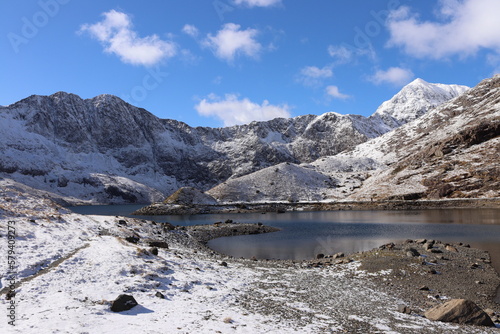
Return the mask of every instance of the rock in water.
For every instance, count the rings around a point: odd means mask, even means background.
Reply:
[[[138,304],[134,297],[130,295],[122,294],[117,297],[113,302],[111,306],[111,311],[116,312],[120,312],[132,309],[134,307]]]
[[[463,299],[454,299],[435,307],[425,312],[424,316],[429,319],[435,321],[450,322],[471,325],[490,326],[494,326],[494,323],[488,315],[472,301]]]

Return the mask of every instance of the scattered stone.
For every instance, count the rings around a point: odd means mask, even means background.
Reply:
[[[409,248],[406,253],[407,256],[410,257],[415,257],[420,256],[420,254],[417,250],[413,248]]]
[[[123,226],[127,226],[127,222],[124,220],[120,220],[119,219],[118,224]]]
[[[129,236],[125,238],[126,241],[131,243],[136,244],[139,242],[140,238],[136,236]]]
[[[175,226],[173,224],[166,222],[161,224],[163,225],[163,228],[166,232],[167,231],[175,230]]]
[[[164,293],[163,295],[162,293],[158,291],[159,292],[156,292],[155,296],[161,299],[165,299]]]
[[[150,241],[149,244],[150,247],[154,247],[167,249],[169,248],[167,242],[163,241]]]
[[[479,268],[479,264],[475,263],[471,265],[470,268],[471,269],[475,269]]]
[[[429,291],[430,290],[429,287],[424,285],[425,286],[421,286],[419,289],[419,290],[424,291]]]
[[[116,312],[120,312],[124,311],[129,310],[138,305],[137,301],[136,301],[132,295],[129,295],[124,294],[120,295],[112,302],[111,307],[111,311]]]
[[[342,252],[338,252],[340,253],[337,253],[333,255],[333,259],[342,258],[346,255]]]
[[[445,248],[448,252],[449,251],[458,253],[458,249],[455,247],[451,245],[446,245]]]
[[[398,305],[398,312],[406,314],[411,314],[411,309],[408,307],[404,305]]]
[[[150,249],[149,252],[154,255],[157,256],[159,252],[158,249],[159,248],[154,247]]]
[[[485,284],[481,281],[475,281],[475,284]]]
[[[320,253],[316,255],[316,259],[321,259],[325,257],[324,254]]]
[[[415,242],[411,239],[406,239],[404,242],[406,244],[413,243]]]
[[[414,241],[418,244],[424,244],[428,241],[425,239],[418,239]]]
[[[16,296],[16,292],[13,290],[9,290],[6,295],[6,300],[10,300]]]
[[[439,305],[425,312],[424,316],[429,319],[435,321],[450,322],[469,325],[490,326],[494,326],[494,323],[488,315],[472,301],[463,299],[453,299],[441,305]]]
[[[222,266],[227,267],[228,266],[227,262],[223,261],[219,264]]]
[[[387,249],[391,250],[395,248],[395,245],[392,241],[391,243],[385,244],[379,247],[379,249],[383,250]]]

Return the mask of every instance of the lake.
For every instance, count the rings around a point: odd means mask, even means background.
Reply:
[[[130,213],[141,207],[141,205],[112,205],[108,206],[82,206],[68,208],[80,214],[116,215],[146,219],[170,223],[183,226],[199,224],[208,224],[229,219],[239,222],[259,222],[281,228],[280,232],[258,235],[250,235],[220,238],[210,241],[208,245],[216,251],[236,257],[256,257],[262,259],[290,259],[301,260],[314,258],[318,253],[329,254],[340,252],[347,253],[368,250],[389,242],[397,242],[406,240],[423,238],[439,240],[445,242],[462,242],[489,252],[496,270],[500,273],[500,209],[454,209],[391,211],[337,211],[272,213],[187,215],[183,216],[131,216]]]

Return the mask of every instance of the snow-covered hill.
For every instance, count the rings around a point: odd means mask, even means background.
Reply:
[[[483,81],[460,96],[431,110],[421,117],[396,129],[339,154],[296,166],[285,178],[272,177],[271,168],[239,178],[233,179],[208,191],[214,197],[224,201],[246,201],[249,197],[255,201],[267,201],[265,194],[272,193],[274,201],[287,201],[290,195],[287,191],[275,194],[274,184],[292,184],[294,189],[299,189],[294,199],[299,201],[322,200],[349,200],[396,199],[486,197],[500,197],[500,75]],[[334,181],[320,186],[312,181],[327,178]],[[247,184],[258,185],[260,194],[255,194],[254,188],[246,189]],[[389,110],[386,104],[377,110]],[[241,189],[239,194],[232,189]],[[399,115],[395,110],[392,115]],[[418,80],[410,85],[418,84]]]
[[[445,101],[460,94],[465,88],[461,86],[434,85],[417,80],[406,87],[390,101],[384,103],[377,113],[369,118],[355,115],[343,115],[331,112],[319,116],[308,115],[287,119],[277,119],[224,128],[194,128],[178,121],[160,119],[147,111],[128,104],[115,96],[103,95],[84,100],[73,94],[59,92],[50,96],[32,96],[6,107],[0,107],[0,175],[47,192],[72,203],[85,202],[108,203],[160,201],[182,186],[190,186],[205,190],[225,181],[285,162],[296,164],[307,163],[348,150],[420,115],[441,101]]]

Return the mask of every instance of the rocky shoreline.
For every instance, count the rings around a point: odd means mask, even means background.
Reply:
[[[190,246],[198,252],[207,253],[225,266],[235,263],[251,266],[260,266],[270,268],[308,269],[314,271],[333,271],[342,270],[351,264],[359,264],[358,269],[367,273],[365,279],[371,282],[382,292],[400,299],[405,302],[394,306],[399,312],[423,317],[426,310],[452,299],[464,299],[472,301],[488,313],[493,321],[500,327],[500,276],[492,266],[489,253],[461,243],[448,244],[435,240],[407,240],[401,244],[389,243],[372,250],[350,254],[339,253],[335,254],[320,254],[314,259],[300,261],[290,260],[265,260],[236,258],[215,252],[206,246],[208,241],[215,238],[236,235],[266,233],[280,230],[260,224],[237,223],[228,221],[211,224],[181,227],[176,227],[175,230],[186,233],[187,239],[191,239]]]
[[[472,301],[486,312],[500,328],[500,276],[492,266],[489,253],[462,243],[443,243],[439,241],[426,239],[410,240],[398,244],[389,243],[372,250],[350,254],[339,253],[335,254],[318,254],[316,259],[299,261],[287,260],[279,260],[237,259],[209,250],[211,254],[222,260],[224,265],[231,261],[242,263],[255,262],[259,265],[295,268],[308,268],[312,270],[336,270],[351,263],[360,263],[359,269],[368,273],[366,278],[387,294],[398,297],[406,302],[397,306],[400,312],[423,317],[426,311],[451,299],[464,299]],[[201,249],[205,248],[208,241],[215,238],[233,235],[265,233],[278,231],[279,229],[258,224],[241,224],[228,221],[224,223],[219,222],[212,225],[201,225],[177,228],[187,231],[189,235],[201,244]]]
[[[411,210],[434,209],[475,208],[500,208],[500,198],[482,198],[480,199],[457,199],[435,200],[404,200],[370,201],[334,202],[274,203],[236,203],[212,205],[194,204],[189,205],[177,204],[154,203],[146,206],[132,213],[134,215],[171,215],[194,214],[238,213],[267,212],[310,211],[356,210]]]

